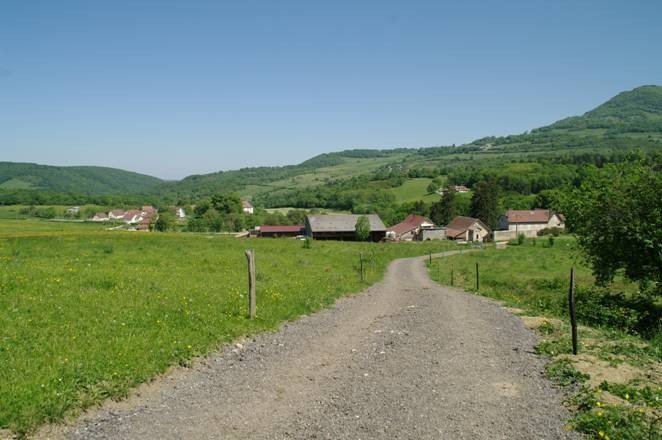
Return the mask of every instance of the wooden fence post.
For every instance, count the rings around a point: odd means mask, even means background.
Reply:
[[[572,344],[573,355],[577,355],[578,351],[577,325],[575,307],[575,276],[574,267],[572,267],[570,273],[570,281],[568,301],[569,301],[569,309],[571,326]]]
[[[450,285],[453,286],[454,286],[454,269],[452,264],[451,266],[451,270]]]
[[[255,257],[254,250],[246,250],[245,254],[247,258],[248,266],[248,304],[249,318],[251,319],[255,318],[256,312],[256,276]]]
[[[480,263],[476,262],[476,290],[478,293],[480,285],[479,276],[479,264]]]
[[[359,253],[360,261],[360,277],[362,283],[364,280],[363,262],[362,253]]]

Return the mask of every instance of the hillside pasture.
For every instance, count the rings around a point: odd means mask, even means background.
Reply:
[[[122,398],[135,385],[149,380],[172,365],[183,364],[241,336],[276,327],[283,322],[332,304],[337,297],[360,290],[381,278],[388,263],[395,258],[445,250],[454,245],[447,242],[385,244],[329,242],[314,242],[309,250],[299,240],[277,239],[240,240],[217,235],[137,233],[95,230],[96,224],[56,224],[64,230],[50,229],[51,223],[24,220],[0,221],[0,261],[4,270],[0,273],[0,330],[0,427],[23,434],[46,422],[54,422],[108,398]],[[257,319],[246,319],[246,264],[244,250],[248,248],[255,248],[257,264]],[[359,252],[364,256],[366,281],[361,283],[359,273]]]
[[[407,179],[401,186],[390,189],[390,191],[396,196],[396,203],[402,203],[415,202],[421,200],[428,203],[433,203],[439,200],[440,196],[437,194],[431,194],[427,192],[427,187],[433,180],[429,178],[415,178],[411,179]]]

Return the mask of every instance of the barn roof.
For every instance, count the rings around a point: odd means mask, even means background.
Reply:
[[[505,215],[509,223],[519,224],[520,223],[547,223],[554,214],[552,211],[545,209],[523,210],[515,210],[509,209]]]
[[[422,216],[414,214],[410,214],[405,220],[387,229],[390,231],[393,231],[395,234],[400,235],[404,234],[420,227],[425,223],[433,225],[433,222],[429,218]]]
[[[307,216],[307,220],[312,232],[342,232],[355,231],[357,220],[363,215],[351,214],[334,214],[330,215],[311,215]],[[375,214],[368,214],[367,217],[369,221],[371,231],[386,231],[386,228],[379,216]]]

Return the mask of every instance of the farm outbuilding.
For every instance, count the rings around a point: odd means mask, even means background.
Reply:
[[[446,238],[453,240],[471,242],[483,241],[489,237],[491,230],[480,220],[475,218],[460,216],[453,219],[446,227]]]
[[[305,235],[312,238],[320,240],[335,240],[352,241],[356,240],[356,224],[358,220],[362,215],[354,214],[333,214],[329,215],[310,215],[306,217],[305,226]],[[386,227],[378,215],[374,214],[368,214],[367,216],[370,226],[370,239],[375,242],[380,241],[385,238],[386,232]]]
[[[259,227],[258,234],[259,237],[294,237],[304,235],[305,229],[303,225],[263,225]]]

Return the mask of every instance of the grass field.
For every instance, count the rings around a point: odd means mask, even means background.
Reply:
[[[429,203],[439,201],[440,196],[436,194],[429,194],[427,191],[427,187],[433,179],[427,178],[416,178],[407,180],[400,186],[389,190],[396,196],[396,203],[400,203],[413,202],[421,200]]]
[[[56,421],[107,398],[121,398],[132,387],[164,371],[171,365],[187,363],[192,357],[208,352],[237,337],[277,327],[279,323],[326,306],[342,295],[359,290],[381,278],[387,265],[393,258],[443,250],[453,245],[446,242],[386,244],[327,242],[313,242],[311,249],[305,249],[301,241],[268,239],[242,240],[212,235],[137,233],[96,230],[97,225],[8,220],[0,222],[0,311],[0,417],[0,426],[19,434],[28,432],[43,423]],[[246,284],[244,248],[255,248],[258,272],[258,311],[256,320],[246,320]],[[359,252],[363,253],[366,263],[366,282],[360,282],[358,270]]]
[[[572,396],[567,402],[576,412],[570,424],[577,430],[597,439],[660,439],[662,435],[662,340],[659,331],[644,338],[634,334],[635,320],[645,318],[644,313],[631,300],[638,287],[618,278],[610,290],[624,292],[623,296],[603,295],[592,289],[595,281],[589,270],[578,259],[579,254],[574,249],[574,239],[558,237],[551,248],[546,238],[537,240],[535,246],[531,240],[520,246],[511,246],[503,250],[490,248],[483,252],[468,253],[434,261],[430,266],[430,276],[443,284],[450,284],[452,269],[454,285],[472,291],[476,289],[475,263],[479,262],[480,276],[480,295],[491,297],[519,310],[525,323],[539,332],[541,337],[537,350],[552,359],[547,368],[547,374],[562,385],[573,386]],[[574,265],[576,269],[577,305],[579,328],[579,356],[571,356],[570,332],[567,315],[567,296],[569,269]],[[648,303],[646,310],[655,308]]]

